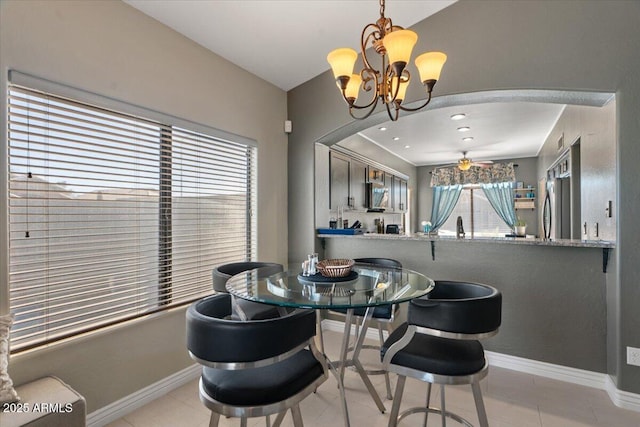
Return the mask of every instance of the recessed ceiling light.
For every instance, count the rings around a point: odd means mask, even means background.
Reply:
[[[471,137],[464,137],[466,138],[462,138],[462,141],[468,142],[473,140],[475,138]]]
[[[396,137],[398,136],[392,138],[394,139],[392,140],[396,141],[400,140],[400,137]]]
[[[470,127],[464,126],[466,127],[460,127],[456,129],[460,132],[465,132],[470,131]]]
[[[410,145],[405,145],[404,148],[406,149],[410,148]]]
[[[451,120],[460,120],[466,117],[466,114],[462,113],[457,113],[450,116]]]
[[[380,127],[379,130],[381,131],[385,131],[388,129],[385,127]]]

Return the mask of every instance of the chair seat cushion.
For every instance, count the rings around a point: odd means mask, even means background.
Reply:
[[[205,367],[202,374],[202,382],[204,390],[212,399],[225,404],[235,406],[260,406],[282,401],[298,393],[314,381],[323,375],[323,370],[321,365],[309,350],[304,350],[281,362],[261,368],[238,370],[223,370]]]
[[[391,363],[429,373],[441,375],[460,376],[473,374],[480,371],[485,363],[483,347],[479,341],[471,340],[461,340],[449,339],[416,333],[410,343],[393,357]],[[404,335],[408,325],[405,323],[394,331],[385,342],[381,350],[381,358],[383,358],[387,350]]]
[[[377,319],[391,319],[392,313],[393,305],[388,304],[388,305],[375,306],[372,318]],[[354,315],[362,317],[364,316],[366,311],[366,307],[358,307],[354,309]],[[330,309],[333,311],[345,314],[347,313],[347,309]]]
[[[246,316],[247,320],[262,320],[275,318],[280,317],[279,311],[277,306],[259,303],[236,298],[236,302],[240,308]]]

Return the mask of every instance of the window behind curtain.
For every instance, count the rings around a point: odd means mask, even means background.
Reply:
[[[456,206],[447,220],[439,230],[439,235],[456,235],[456,223],[458,215],[462,217],[464,229],[467,237],[480,237],[501,237],[512,232],[510,228],[499,216],[490,204],[481,188],[469,187],[463,189],[458,202]]]
[[[256,151],[253,146],[76,101],[12,84],[9,88],[9,278],[11,311],[16,317],[11,336],[11,350],[31,347],[191,301],[211,292],[211,269],[219,263],[255,259],[256,228],[254,216],[256,189]]]

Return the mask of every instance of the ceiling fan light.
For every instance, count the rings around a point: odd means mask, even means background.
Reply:
[[[410,30],[398,30],[388,33],[383,39],[383,44],[388,56],[389,62],[390,65],[397,64],[403,64],[399,72],[401,72],[409,61],[411,56],[412,51],[417,41],[418,37],[416,33]]]
[[[425,84],[430,81],[438,81],[444,64],[447,59],[447,55],[441,52],[428,52],[418,56],[415,60],[415,64],[418,69],[420,76],[420,80]]]
[[[357,59],[357,54],[355,50],[348,48],[339,48],[332,51],[327,55],[327,59],[333,71],[335,80],[346,76],[352,76],[355,63]]]
[[[471,160],[467,158],[463,158],[458,161],[458,168],[463,171],[469,170],[471,167]]]

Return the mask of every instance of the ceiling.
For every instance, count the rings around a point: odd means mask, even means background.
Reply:
[[[351,47],[359,51],[359,38],[363,27],[379,18],[379,0],[124,0],[125,2],[231,62],[286,91],[291,89],[328,70],[326,54],[336,47]],[[359,134],[415,165],[439,164],[455,162],[465,150],[473,160],[487,160],[536,156],[562,110],[563,104],[519,103],[494,103],[435,109],[403,117],[399,121],[386,123],[387,131],[382,133],[377,125]],[[455,2],[448,0],[417,1],[413,0],[388,0],[385,16],[392,18],[394,24],[409,27]],[[459,112],[467,113],[467,118],[453,122],[449,116]],[[471,126],[471,131],[462,134],[455,129],[462,126]],[[473,142],[462,142],[464,136],[473,136]],[[394,142],[393,137],[401,138]]]

